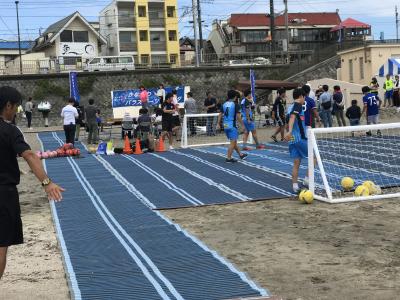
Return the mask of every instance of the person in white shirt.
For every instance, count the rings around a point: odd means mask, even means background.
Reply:
[[[164,86],[165,85],[161,84],[160,83],[159,88],[157,92],[157,97],[159,97],[160,101],[160,107],[162,104],[165,100],[166,92],[164,88]]]
[[[75,139],[76,123],[76,119],[79,115],[77,110],[74,106],[75,100],[74,98],[69,98],[68,103],[62,110],[61,115],[63,119],[64,129],[66,139],[66,143],[70,143],[74,144]]]
[[[181,141],[180,140],[178,133],[179,130],[181,126],[179,112],[179,104],[178,102],[177,91],[175,90],[172,91],[173,96],[173,100],[172,103],[175,107],[175,110],[172,116],[173,120],[173,134],[177,137],[177,141]]]

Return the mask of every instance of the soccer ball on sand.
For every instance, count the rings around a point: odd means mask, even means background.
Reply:
[[[375,183],[371,181],[365,181],[364,183],[363,181],[363,186],[367,187],[370,195],[376,195],[381,194],[381,190],[379,186],[375,185]]]
[[[341,181],[341,185],[345,191],[347,191],[351,190],[354,186],[354,180],[350,177],[343,177]]]
[[[313,202],[314,196],[312,192],[308,190],[302,190],[299,195],[299,199],[301,203],[311,204]]]
[[[368,187],[364,185],[361,185],[356,188],[354,194],[355,192],[355,196],[369,196],[370,194]]]

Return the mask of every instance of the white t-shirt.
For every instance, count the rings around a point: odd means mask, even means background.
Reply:
[[[173,114],[173,116],[179,116],[179,111],[178,113],[179,106],[177,96],[174,95],[173,97],[172,104],[174,104],[174,105],[176,109],[176,110]]]
[[[157,95],[158,97],[162,97],[162,100],[165,101],[165,98],[166,94],[165,89],[160,89],[157,91]]]
[[[65,125],[76,124],[75,119],[76,118],[79,116],[78,113],[77,109],[71,105],[67,105],[62,109],[61,116],[62,118],[63,116],[64,120],[63,124]]]

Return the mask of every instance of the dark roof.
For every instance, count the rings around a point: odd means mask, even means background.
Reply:
[[[18,41],[0,41],[0,49],[6,50],[4,49],[10,50],[19,49],[18,45]],[[31,48],[31,46],[35,43],[32,41],[21,41],[21,49],[26,50]]]
[[[273,80],[256,80],[256,89],[265,89],[276,90],[280,88],[284,88],[288,90],[296,88],[300,86],[300,83],[294,82],[285,81]],[[238,85],[235,87],[240,90],[245,90],[250,89],[250,81],[239,81]]]
[[[58,21],[57,22],[50,25],[43,34],[44,35],[46,35],[48,33],[55,33],[61,30],[70,20],[77,13],[77,11],[72,14]]]
[[[315,13],[288,13],[289,25],[297,24],[300,25],[330,25],[333,27],[340,24],[341,20],[339,14],[336,12],[319,12]],[[266,26],[270,26],[270,16],[266,14],[232,14],[229,22],[230,26],[237,27],[247,27]],[[275,26],[285,26],[285,15],[280,15],[275,18]]]
[[[351,18],[348,18],[342,22],[338,25],[331,29],[332,32],[335,31],[346,28],[365,28],[367,29],[371,27],[370,25],[356,20]]]

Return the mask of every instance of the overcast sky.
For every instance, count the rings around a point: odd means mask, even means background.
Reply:
[[[372,25],[373,34],[375,39],[379,39],[380,32],[384,32],[385,39],[396,39],[395,14],[395,4],[400,5],[400,1],[392,0],[354,0],[350,1],[340,0],[288,0],[289,12],[333,12],[338,8],[342,20],[350,17]],[[24,39],[33,39],[37,37],[40,28],[44,29],[53,23],[77,10],[90,21],[98,21],[98,12],[111,1],[105,0],[20,0],[20,22],[21,34]],[[269,13],[269,0],[248,1],[244,0],[202,0],[202,4],[205,36],[207,37],[214,19],[225,19],[232,13]],[[15,40],[17,32],[15,6],[14,1],[6,0],[0,0],[0,39]],[[192,0],[178,0],[180,27],[181,36],[193,36],[193,30],[189,22],[191,18],[190,11]],[[275,0],[275,14],[283,11],[283,0]]]

